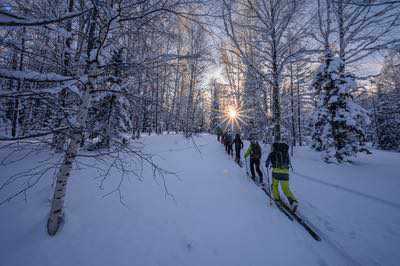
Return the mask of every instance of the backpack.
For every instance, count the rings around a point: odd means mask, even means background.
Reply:
[[[275,167],[280,168],[289,168],[290,162],[289,155],[288,150],[289,152],[289,146],[285,143],[274,143],[273,145],[273,149],[275,158],[274,159],[275,163]]]
[[[240,137],[235,137],[234,141],[235,145],[236,148],[240,148],[241,149],[243,144],[242,139],[241,141]]]
[[[253,159],[260,159],[261,157],[261,148],[259,144],[257,143],[258,144],[253,145],[255,144],[252,144],[252,153],[251,155]]]
[[[232,141],[232,137],[230,133],[227,133],[226,138],[226,142],[229,146],[230,145]]]

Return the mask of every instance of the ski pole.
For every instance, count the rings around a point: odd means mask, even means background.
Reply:
[[[249,176],[249,170],[248,163],[246,158],[244,158],[244,159],[246,166],[246,172],[248,178]]]
[[[269,169],[267,166],[267,173],[266,177],[267,181],[267,191],[268,191],[270,195],[269,200],[269,205],[272,206],[272,197],[271,199],[272,195],[271,188],[269,178]]]
[[[268,187],[269,191],[272,192],[271,189],[271,183],[269,177],[269,168],[267,168],[267,173]]]

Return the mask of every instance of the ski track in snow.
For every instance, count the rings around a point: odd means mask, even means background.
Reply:
[[[336,251],[338,255],[342,256],[349,264],[347,265],[361,266],[363,265],[356,260],[347,252],[343,246],[342,246],[336,241],[331,238],[325,233],[312,223],[309,219],[302,216],[302,217],[308,224],[313,227],[319,236],[320,234],[321,239],[327,243],[332,249]]]
[[[322,214],[322,211],[307,201],[303,199],[302,202],[310,206],[314,211],[308,212],[309,216],[312,216],[324,224],[324,228],[328,231],[324,231],[319,230],[316,226],[307,219],[306,218],[307,222],[315,228],[317,232],[326,243],[341,256],[348,261],[348,265],[362,266],[366,264],[360,262],[347,252],[345,247],[332,237],[329,236],[330,233],[344,237],[348,234],[340,229],[335,225],[329,221],[329,215],[325,213]],[[371,265],[382,265],[370,258],[363,258],[370,261]]]
[[[297,149],[296,156],[296,168],[301,168],[301,173],[293,172],[295,194],[299,195],[302,210],[308,218],[312,219],[323,229],[323,233],[338,251],[344,251],[354,262],[360,265],[398,265],[399,255],[396,248],[400,244],[399,224],[400,220],[398,199],[397,189],[399,182],[396,172],[398,168],[397,160],[398,154],[375,151],[375,156],[361,156],[355,164],[349,165],[325,165],[317,160],[319,154],[306,147]],[[377,197],[370,194],[375,192],[382,196]],[[347,187],[349,186],[358,187],[357,191]],[[332,179],[335,183],[346,184],[346,186],[333,184]],[[393,200],[387,200],[382,198],[383,195]]]
[[[294,193],[300,195],[300,208],[304,210],[305,216],[309,224],[316,228],[318,233],[325,242],[342,257],[347,261],[347,265],[382,265],[381,259],[391,253],[384,254],[379,250],[376,252],[371,252],[373,248],[381,245],[371,242],[371,237],[366,238],[363,232],[356,231],[361,224],[347,224],[331,222],[336,220],[331,218],[329,212],[323,211],[308,201],[309,195],[296,192],[296,186],[293,186]],[[309,175],[305,175],[294,171],[292,175],[295,179],[298,176],[317,185],[319,184],[332,189],[337,192],[343,191],[352,195],[365,199],[370,200],[375,203],[392,208],[397,212],[400,208],[400,204],[390,201],[365,193],[318,179]],[[320,167],[323,163],[308,155],[308,151],[306,149],[300,158],[303,160],[301,164],[304,172],[316,173],[315,163]],[[362,161],[357,162],[357,165],[365,165],[370,167],[374,165],[382,167],[384,165],[390,169],[393,169],[393,164],[375,157],[373,161],[368,157],[368,162]],[[359,249],[355,254],[349,247],[357,243],[361,249],[365,245],[369,253],[364,254],[360,257]],[[347,172],[349,166],[334,173],[344,181],[347,177],[342,174]],[[384,258],[387,260],[384,264],[397,265],[393,259],[395,254],[393,252],[390,257]],[[368,227],[372,220],[370,216],[363,221],[363,230]],[[303,188],[299,190],[305,193],[311,188],[304,182]],[[393,232],[392,226],[382,228],[389,232]],[[314,222],[310,223],[310,219],[318,221],[319,228],[315,226]],[[340,197],[337,193],[329,193],[328,198],[333,196]],[[267,145],[264,146],[265,155],[269,149]],[[389,174],[390,177],[391,172],[381,172],[382,175]],[[308,205],[313,209],[305,208],[304,204]],[[379,155],[389,156],[389,153]],[[311,198],[319,203],[317,198]],[[370,206],[365,201],[365,207]],[[397,154],[393,154],[394,157],[390,159],[393,160]],[[348,240],[354,242],[349,245]],[[397,218],[388,216],[393,220]],[[377,235],[374,231],[370,234]],[[324,230],[317,230],[322,227]],[[329,176],[333,176],[331,171]],[[365,182],[372,181],[367,179]],[[321,174],[325,174],[322,170]],[[359,173],[365,175],[367,173]],[[355,176],[352,176],[353,181]],[[392,185],[397,185],[397,182]],[[315,155],[319,154],[314,152]]]
[[[364,265],[382,265],[372,257],[367,257],[363,258],[362,262],[356,258],[352,253],[337,240],[337,236],[333,237],[329,234],[338,234],[346,238],[346,232],[340,232],[336,225],[331,223],[328,214],[326,219],[324,215],[319,215],[320,211],[314,205],[313,207],[314,211],[310,212],[305,219],[317,232],[321,236],[323,243],[320,245],[326,245],[331,251],[335,253],[345,261],[344,264],[337,264],[333,263],[333,265],[353,265],[357,266]],[[400,208],[400,205],[389,201],[354,190],[327,182],[319,180],[315,178],[303,175],[301,177],[305,176],[305,179],[337,189],[359,196],[366,199],[375,201],[379,203],[387,205],[396,209]],[[321,266],[330,265],[329,260],[324,259],[325,255],[320,255],[324,247],[317,248],[304,241],[304,245],[308,246],[311,251],[318,259],[317,264]],[[323,230],[319,230],[309,219],[315,217],[323,222],[327,228],[332,228],[326,232]],[[305,237],[309,237],[302,227],[299,225],[293,224],[293,226],[298,228],[295,231],[296,236],[302,239]],[[267,149],[264,148],[264,154],[266,154]],[[243,175],[246,175],[244,170],[242,170]],[[294,173],[296,177],[300,173]],[[352,231],[354,236],[355,238],[355,232]],[[282,215],[278,210],[276,211],[281,215]],[[264,160],[267,156],[263,156]],[[286,219],[286,216],[281,219]],[[252,184],[251,180],[248,181]]]
[[[346,266],[362,266],[363,264],[359,262],[349,254],[343,246],[318,228],[314,223],[309,220],[309,217],[304,216],[300,213],[301,218],[321,237],[321,245],[325,244],[340,257],[346,261]],[[318,251],[316,251],[314,247],[306,243],[305,243],[312,251],[318,258],[318,265],[323,266],[329,265],[329,263],[320,255]],[[301,225],[298,225],[294,220],[292,225],[299,227],[301,232],[297,232],[298,235],[302,233],[307,234],[304,230]],[[268,153],[268,149],[267,145],[262,145],[264,146],[263,151],[263,159],[267,158]],[[263,170],[263,167],[260,167],[265,178],[267,176]],[[252,180],[249,179],[250,182],[253,183]],[[261,166],[264,164],[261,162]],[[267,177],[270,178],[270,176]]]
[[[300,177],[308,180],[314,182],[327,186],[354,194],[364,198],[390,206],[398,210],[400,210],[400,204],[396,203],[383,199],[379,198],[375,196],[364,193],[348,188],[335,184],[330,183],[322,180],[317,179],[317,178],[305,175],[294,171],[293,174]]]

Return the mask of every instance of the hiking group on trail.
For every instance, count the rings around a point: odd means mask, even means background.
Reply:
[[[265,162],[265,166],[267,170],[267,176],[263,174],[261,161],[262,157],[262,149],[257,140],[256,134],[251,134],[249,139],[250,143],[244,154],[247,176],[253,180],[262,190],[266,194],[270,200],[270,205],[274,202],[277,209],[283,213],[289,220],[294,221],[305,229],[314,240],[318,241],[322,240],[314,226],[308,220],[297,211],[298,201],[289,187],[289,169],[292,168],[289,152],[289,146],[283,142],[275,142],[271,144],[271,148]],[[232,147],[234,144],[235,152],[235,162],[241,167],[243,167],[241,160],[241,152],[244,147],[240,134],[236,133],[233,139],[233,132],[228,130],[223,130],[218,127],[216,131],[218,142],[222,143],[225,147],[226,152],[233,157],[233,152]],[[279,191],[279,186],[287,199],[288,205],[281,197]],[[272,183],[269,182],[269,169],[272,168]],[[258,177],[258,183],[256,179],[256,173]],[[249,157],[249,164],[246,162]]]
[[[294,213],[296,211],[298,202],[292,191],[290,190],[289,183],[289,168],[292,167],[289,155],[289,147],[286,143],[280,142],[276,142],[271,145],[271,150],[265,162],[266,169],[272,168],[272,184],[266,184],[264,181],[264,176],[261,167],[262,149],[255,137],[250,137],[250,144],[244,154],[244,158],[246,163],[246,170],[248,170],[247,158],[249,157],[249,166],[252,180],[256,183],[256,172],[259,179],[258,185],[262,188],[267,188],[272,190],[272,197],[274,201],[281,202],[281,199],[279,191],[279,184],[291,207]],[[231,131],[226,130],[222,131],[219,127],[217,130],[217,140],[223,144],[228,155],[234,157],[232,147],[235,144],[235,162],[241,167],[243,166],[241,160],[241,151],[244,146],[243,142],[240,136],[237,132],[234,139]],[[269,173],[266,178],[269,182]]]

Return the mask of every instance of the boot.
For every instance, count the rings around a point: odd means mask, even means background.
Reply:
[[[295,213],[298,207],[298,203],[297,200],[291,199],[293,198],[288,198],[288,200],[293,212]]]

